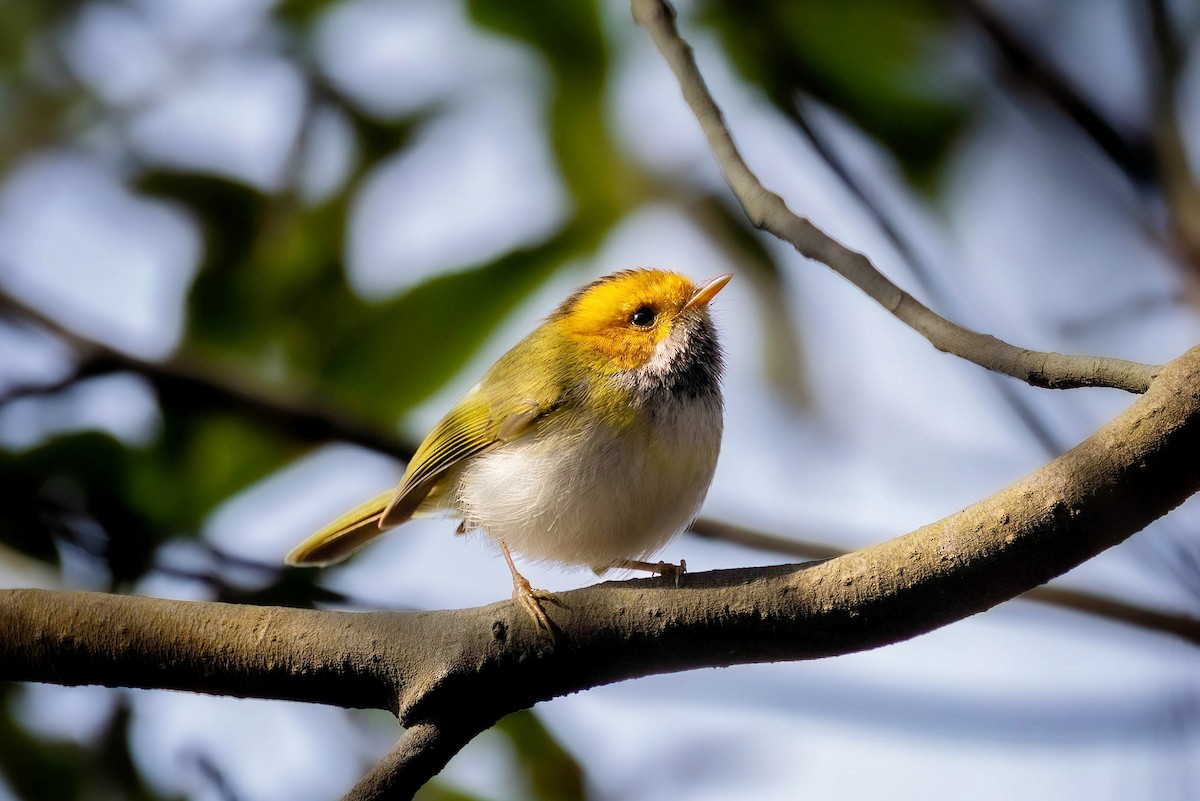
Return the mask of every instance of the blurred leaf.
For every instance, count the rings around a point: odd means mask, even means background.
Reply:
[[[55,22],[72,14],[83,4],[83,0],[38,0],[34,2],[13,1],[0,3],[0,76],[4,72],[18,72],[29,63],[31,49],[44,43],[43,35]]]
[[[119,798],[129,801],[165,801],[148,787],[135,767],[130,750],[129,729],[131,718],[128,702],[123,698],[94,743],[82,744],[71,741],[57,741],[38,738],[17,723],[14,708],[20,692],[19,685],[0,683],[0,770],[18,797],[32,801],[106,801]]]
[[[495,729],[507,737],[513,746],[519,766],[527,777],[531,798],[540,801],[578,801],[587,797],[583,770],[579,763],[554,737],[545,727],[535,713],[528,709],[505,716],[496,724]]]
[[[57,563],[55,537],[65,539],[96,557],[105,559],[116,583],[142,576],[161,537],[130,504],[130,453],[124,445],[107,434],[86,432],[54,439],[21,453],[0,453],[0,481],[18,502],[0,505],[0,538],[16,549],[47,562]]]
[[[415,796],[415,801],[485,801],[481,797],[473,795],[456,788],[450,787],[446,782],[435,779],[421,788]]]
[[[810,95],[834,107],[891,150],[914,176],[920,177],[937,168],[966,119],[967,111],[962,100],[947,90],[944,77],[952,71],[938,44],[949,35],[950,17],[945,5],[935,0],[860,0],[851,4],[832,0],[776,0],[747,4],[718,0],[707,0],[700,19],[715,28],[735,66],[786,114],[792,113],[798,95]]]
[[[275,378],[311,373],[313,363],[319,360],[324,328],[354,314],[362,304],[347,287],[340,264],[345,208],[336,202],[309,210],[288,199],[269,199],[250,187],[221,178],[160,171],[145,174],[137,184],[146,193],[175,200],[190,209],[200,223],[205,242],[204,258],[189,297],[187,344],[192,351],[231,363],[238,369],[262,372],[265,366],[272,365]]]
[[[550,106],[551,139],[561,172],[575,200],[577,216],[589,218],[593,224],[608,228],[646,197],[640,172],[628,162],[613,140],[609,131],[607,98],[608,52],[596,2],[543,3],[536,0],[472,0],[470,7],[473,18],[482,25],[527,44],[543,56],[554,77]]]
[[[594,0],[575,0],[571,2],[547,3],[536,0],[471,0],[469,7],[471,15],[478,24],[534,46],[545,56],[556,73],[572,73],[579,82],[602,83],[607,63],[606,47],[597,6]]]
[[[297,24],[307,24],[331,6],[336,5],[339,0],[285,0],[277,6],[275,13],[276,19]]]
[[[214,361],[235,373],[254,373],[261,383],[275,381],[286,387],[308,391],[320,366],[328,359],[328,343],[340,340],[340,330],[355,324],[366,305],[348,288],[341,259],[348,205],[356,181],[372,164],[360,158],[359,167],[337,195],[316,207],[306,207],[288,194],[269,199],[248,186],[221,178],[155,170],[142,176],[138,183],[143,192],[173,200],[190,208],[200,225],[206,241],[203,261],[189,297],[186,346],[192,354]],[[347,107],[366,156],[377,158],[406,142],[416,119],[395,123],[374,122]]]
[[[252,277],[245,268],[266,215],[267,200],[249,186],[222,178],[160,170],[144,173],[136,183],[136,187],[146,194],[175,201],[190,211],[200,225],[204,240],[204,252],[200,269],[189,299],[188,340],[197,339],[244,352],[248,338],[255,342],[254,333],[263,327],[253,303],[256,296],[252,288],[246,285]]]
[[[83,748],[74,743],[45,741],[35,737],[17,724],[13,715],[13,706],[19,691],[19,685],[0,682],[0,770],[19,798],[40,801],[75,801],[81,797],[80,790],[85,780],[86,754]]]
[[[105,433],[87,432],[56,438],[22,453],[0,453],[0,479],[15,501],[0,505],[0,540],[15,550],[51,564],[58,564],[57,540],[65,540],[105,564],[115,587],[126,587],[142,577],[154,564],[157,547],[174,535],[198,531],[215,506],[284,465],[301,449],[237,414],[204,412],[181,404],[164,404],[164,434],[149,451],[134,451]]]
[[[91,756],[91,764],[87,772],[88,790],[84,797],[88,799],[107,799],[118,797],[132,801],[160,801],[163,797],[152,791],[138,770],[131,750],[130,731],[133,715],[128,696],[121,693],[115,712],[102,733]]]
[[[336,106],[348,116],[356,135],[359,154],[359,168],[350,182],[361,177],[367,167],[376,165],[383,159],[404,149],[412,140],[415,133],[433,117],[433,109],[422,110],[394,120],[382,120],[369,115],[343,99],[340,95],[336,95]],[[341,204],[345,205],[344,193]],[[328,89],[327,94],[334,90]]]
[[[140,502],[140,511],[162,530],[172,532],[196,532],[217,505],[283,466],[302,451],[302,446],[289,442],[251,418],[232,413],[195,408],[184,402],[163,403],[164,430],[152,453],[136,462],[131,471],[131,498]]]
[[[459,370],[503,318],[573,252],[582,245],[585,234],[569,228],[542,245],[512,252],[484,266],[431,278],[393,301],[365,309],[331,352],[324,376],[341,402],[359,413],[392,420],[440,387]]]

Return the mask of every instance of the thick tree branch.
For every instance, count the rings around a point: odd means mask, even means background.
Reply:
[[[648,30],[678,80],[685,99],[700,124],[728,184],[754,225],[793,245],[798,252],[833,269],[930,342],[935,348],[961,357],[993,371],[1021,379],[1034,386],[1062,389],[1089,386],[1113,387],[1132,392],[1145,392],[1159,367],[1118,359],[1030,351],[963,327],[941,317],[886,278],[864,254],[849,249],[789,209],[781,197],[764,187],[743,159],[697,67],[690,46],[678,35],[671,6],[664,0],[633,0],[634,20]]]
[[[1069,610],[1095,617],[1177,637],[1200,646],[1200,619],[1187,615],[1178,615],[1139,606],[1093,593],[1056,587],[1035,587],[1016,599]],[[845,555],[849,551],[825,543],[777,536],[731,524],[708,519],[699,519],[689,529],[690,533],[701,538],[721,541],[798,558],[815,559],[830,559]]]
[[[1087,440],[1026,478],[965,510],[891,541],[823,562],[691,574],[678,590],[657,579],[607,583],[561,594],[565,606],[552,611],[563,633],[555,645],[539,638],[527,616],[508,601],[476,609],[430,612],[337,613],[31,590],[0,591],[0,679],[163,688],[391,709],[420,736],[462,740],[462,732],[447,735],[436,728],[468,712],[466,725],[481,728],[502,714],[549,698],[627,678],[702,667],[832,656],[898,642],[971,615],[1040,585],[1136,532],[1200,490],[1200,347],[1167,365],[1144,396]],[[394,770],[428,772],[405,766],[421,760],[395,754]]]

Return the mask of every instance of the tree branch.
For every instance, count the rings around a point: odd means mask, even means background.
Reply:
[[[935,279],[935,274],[913,243],[857,178],[849,166],[818,128],[810,122],[804,108],[804,97],[798,97],[789,115],[815,152],[855,198],[910,270],[918,287],[936,304],[945,309],[954,307]],[[1037,441],[1049,458],[1054,458],[1064,450],[1051,430],[1039,417],[1031,403],[1001,374],[989,371],[985,374],[1002,401],[1008,405],[1018,420]]]
[[[1151,92],[1153,103],[1153,144],[1169,223],[1184,258],[1194,273],[1200,272],[1200,188],[1197,184],[1186,137],[1181,125],[1179,102],[1180,83],[1186,55],[1172,28],[1171,15],[1164,0],[1151,0],[1145,5],[1150,31],[1150,48],[1155,59],[1148,71],[1152,77]]]
[[[419,758],[403,753],[427,737],[437,740],[435,766],[464,735],[436,729],[467,714],[467,729],[545,699],[624,679],[701,667],[834,656],[904,640],[982,611],[1041,584],[1132,535],[1200,489],[1200,346],[1167,365],[1145,395],[1088,439],[1021,481],[958,513],[888,542],[822,562],[691,574],[678,590],[660,579],[609,582],[560,595],[565,607],[552,609],[562,633],[556,644],[539,638],[526,614],[509,601],[473,609],[426,612],[325,612],[32,590],[0,590],[0,679],[158,688],[387,708],[416,731],[389,761],[408,776],[425,775],[431,768],[407,768]],[[379,787],[406,786],[408,779],[379,777]]]
[[[352,418],[314,399],[306,399],[294,390],[281,391],[219,371],[192,358],[178,355],[164,361],[152,361],[137,358],[97,341],[80,335],[48,316],[6,293],[0,292],[0,311],[33,323],[61,338],[74,350],[80,360],[79,375],[87,377],[124,370],[140,375],[150,381],[161,395],[185,397],[190,403],[205,402],[246,412],[267,425],[285,429],[289,434],[308,441],[344,440],[405,460],[411,458],[415,448],[384,429]],[[18,394],[30,394],[27,389]],[[10,398],[0,398],[1,404]]]
[[[678,80],[685,99],[697,119],[720,166],[725,179],[753,224],[792,245],[799,253],[824,264],[843,276],[937,348],[999,373],[1018,378],[1034,386],[1062,389],[1089,386],[1111,387],[1139,393],[1145,391],[1160,367],[1117,359],[1030,351],[963,327],[941,317],[886,278],[864,254],[849,249],[789,209],[781,197],[764,187],[743,159],[697,67],[690,46],[678,35],[671,6],[664,0],[632,0],[634,19],[650,33]]]
[[[118,369],[142,375],[164,391],[188,391],[191,399],[204,398],[214,403],[240,409],[295,436],[316,440],[346,440],[407,461],[415,450],[413,444],[391,432],[354,419],[319,404],[299,402],[259,388],[224,371],[189,368],[138,359],[73,332],[47,316],[0,292],[0,309],[31,321],[64,339],[81,356],[80,370],[91,376]],[[1193,618],[1169,615],[1085,592],[1073,598],[1061,589],[1051,593],[1037,593],[1026,599],[1086,612],[1093,615],[1172,634],[1200,643]],[[698,536],[725,541],[800,558],[831,558],[845,554],[845,550],[825,543],[798,541],[703,518],[694,522],[691,531]],[[283,566],[253,564],[256,569],[281,570]],[[191,577],[205,582],[210,578],[199,573]],[[176,357],[177,364],[189,364],[187,357]],[[169,566],[161,567],[169,572],[181,573]],[[3,397],[0,405],[11,398]]]
[[[392,750],[344,797],[343,801],[380,801],[384,799],[410,798],[430,779],[439,773],[449,760],[468,742],[495,722],[494,718],[479,719],[464,708],[458,718],[439,721],[424,721],[408,726]]]
[[[1179,615],[1142,607],[1112,598],[1088,592],[1055,587],[1035,587],[1015,599],[1073,611],[1106,620],[1178,637],[1195,645],[1200,645],[1200,619],[1187,615]],[[701,538],[725,542],[799,558],[828,559],[845,555],[849,551],[824,543],[778,536],[727,523],[702,518],[694,522],[689,532]]]

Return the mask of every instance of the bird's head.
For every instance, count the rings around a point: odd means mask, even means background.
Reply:
[[[620,376],[643,391],[664,388],[675,394],[699,395],[716,389],[723,363],[707,305],[733,276],[723,275],[698,286],[684,275],[662,270],[637,269],[614,273],[584,287],[567,299],[551,318],[551,322],[588,363],[607,374]]]

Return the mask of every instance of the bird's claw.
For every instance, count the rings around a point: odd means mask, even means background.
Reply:
[[[674,583],[675,587],[679,588],[682,576],[687,572],[686,560],[681,559],[678,564],[663,561],[659,561],[655,563],[637,560],[622,559],[613,563],[607,567],[647,571],[666,578]]]
[[[539,632],[545,635],[552,641],[556,640],[558,629],[548,615],[542,605],[543,601],[548,602],[560,607],[564,606],[561,600],[553,593],[544,590],[532,588],[528,581],[522,577],[514,577],[513,600],[522,606],[534,621],[535,626]]]
[[[681,583],[682,576],[687,572],[686,560],[681,559],[678,565],[672,563],[661,561],[657,563],[657,573],[666,578],[673,581],[675,588],[679,588]]]

